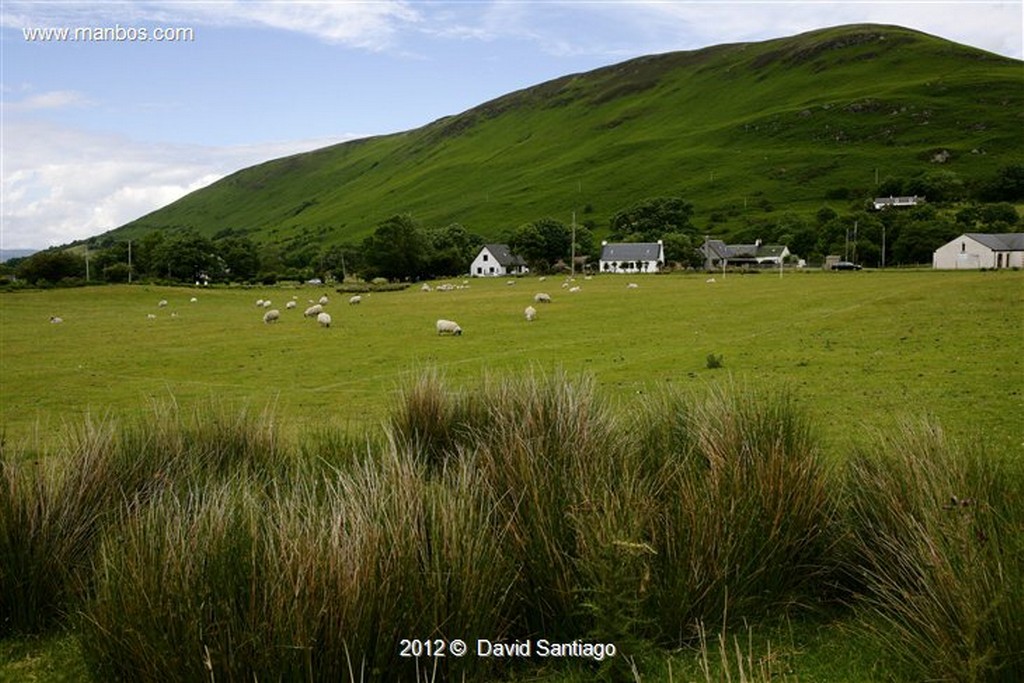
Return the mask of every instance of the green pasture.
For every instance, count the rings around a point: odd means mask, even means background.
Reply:
[[[324,424],[375,429],[398,388],[426,367],[438,368],[455,387],[484,375],[560,369],[593,376],[600,390],[612,397],[627,397],[665,385],[697,388],[719,382],[787,387],[795,391],[835,447],[856,438],[864,428],[885,427],[904,416],[933,415],[953,434],[982,437],[991,450],[1018,453],[1024,440],[1021,353],[1024,328],[1024,274],[1013,272],[890,272],[717,274],[714,283],[697,274],[579,277],[577,293],[562,287],[562,278],[472,279],[464,289],[424,292],[417,284],[404,291],[364,294],[360,306],[347,304],[348,296],[324,287],[177,288],[142,285],[49,290],[0,295],[0,390],[3,426],[7,441],[42,445],[65,423],[90,415],[119,415],[151,410],[151,399],[172,399],[185,404],[212,397],[261,409],[271,406],[282,425],[302,429]],[[304,308],[325,293],[335,324],[326,330],[301,315]],[[460,338],[437,336],[433,321],[442,317],[457,320],[466,332]],[[539,319],[527,324],[522,312],[539,290],[552,294],[552,304],[537,304]],[[264,324],[255,300],[269,298],[282,314],[278,324]],[[708,354],[721,357],[723,368],[708,369]],[[298,308],[284,308],[293,296]],[[54,314],[65,322],[51,325]]]

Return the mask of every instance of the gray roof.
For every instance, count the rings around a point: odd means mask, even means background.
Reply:
[[[966,233],[965,235],[970,238],[995,251],[1024,251],[1024,233],[1003,233],[999,234],[979,233]]]
[[[657,243],[608,243],[603,245],[600,258],[601,261],[628,261],[657,261],[661,259],[662,253],[661,249],[662,245]]]
[[[511,266],[526,266],[525,260],[521,257],[512,253],[508,245],[504,244],[492,243],[494,244],[485,244],[484,247],[493,254],[497,262],[501,265],[506,267]]]

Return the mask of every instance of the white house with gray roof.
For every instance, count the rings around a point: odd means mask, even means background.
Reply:
[[[599,269],[601,273],[657,273],[665,263],[664,250],[661,240],[655,243],[616,243],[602,242],[602,247],[599,263]]]
[[[476,277],[493,277],[515,275],[521,275],[529,272],[525,260],[521,257],[512,253],[508,245],[504,244],[485,244],[471,263],[470,275]]]
[[[965,233],[934,251],[933,256],[933,269],[985,269],[1024,268],[1024,233],[1005,233],[997,234],[975,233]]]

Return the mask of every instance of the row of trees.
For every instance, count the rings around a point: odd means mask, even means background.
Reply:
[[[242,232],[228,229],[209,239],[192,231],[153,231],[131,242],[107,238],[89,241],[85,250],[50,250],[4,265],[0,275],[10,274],[34,284],[87,280],[125,283],[133,278],[191,282],[274,282],[280,279],[299,280],[356,275],[369,279],[410,280],[463,275],[485,239],[457,223],[437,228],[424,227],[408,215],[395,215],[381,222],[360,244],[320,245],[320,234],[296,234],[288,244],[256,244]],[[813,265],[832,253],[872,266],[929,263],[935,249],[963,232],[1012,232],[1021,224],[1012,201],[1024,200],[1024,165],[1006,166],[985,186],[988,195],[1005,201],[962,204],[934,200],[955,195],[956,183],[933,174],[926,179],[887,179],[879,194],[901,194],[910,189],[931,192],[928,203],[911,208],[874,211],[855,203],[843,214],[826,205],[812,217],[798,213],[766,211],[738,226],[721,224],[722,219],[711,216],[713,229],[699,230],[693,223],[694,205],[680,196],[651,197],[619,211],[610,218],[608,240],[630,242],[662,240],[668,264],[699,268],[704,262],[699,249],[706,235],[727,232],[731,243],[781,243]],[[533,272],[548,272],[567,267],[572,256],[593,262],[599,258],[601,245],[595,239],[590,221],[576,227],[547,216],[505,231],[496,237],[525,259]],[[929,181],[928,187],[913,185]]]

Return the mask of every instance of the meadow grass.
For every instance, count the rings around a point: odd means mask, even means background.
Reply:
[[[663,385],[687,387],[718,383],[725,375],[770,385],[788,384],[819,425],[827,447],[849,444],[865,424],[892,427],[907,413],[932,412],[952,434],[983,433],[994,452],[1019,451],[1024,396],[1021,392],[1020,330],[1024,327],[1024,275],[1017,273],[865,272],[730,276],[709,285],[697,274],[635,277],[641,288],[629,291],[619,276],[596,276],[571,295],[554,280],[472,280],[468,289],[446,292],[407,291],[368,295],[360,306],[330,305],[336,324],[327,331],[282,306],[288,298],[318,298],[323,289],[206,289],[119,286],[0,295],[0,408],[5,440],[40,448],[66,421],[107,412],[145,414],[151,397],[189,402],[209,398],[273,406],[290,436],[329,423],[350,430],[375,430],[384,419],[396,389],[409,386],[428,367],[440,368],[454,389],[485,374],[559,369],[592,375],[599,392],[618,401]],[[532,325],[522,321],[522,310],[536,291],[550,291],[555,299]],[[467,333],[458,339],[436,337],[432,323],[440,316],[458,320]],[[282,311],[282,322],[265,326],[254,301],[270,297]],[[723,357],[725,368],[706,368],[709,353]],[[57,313],[66,320],[61,326],[47,323]],[[170,300],[168,309],[156,309],[160,298]]]

